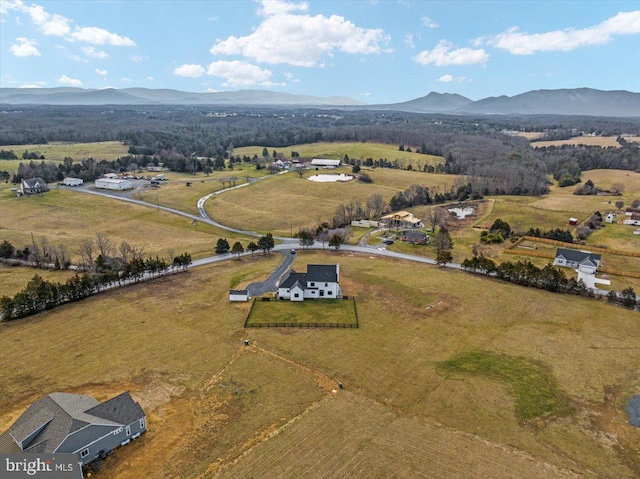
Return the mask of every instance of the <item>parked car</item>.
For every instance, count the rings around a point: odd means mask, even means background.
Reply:
[[[295,249],[291,249],[291,254],[296,254],[296,250]]]
[[[394,243],[394,241],[390,239],[387,239],[382,242],[385,244],[390,245]]]

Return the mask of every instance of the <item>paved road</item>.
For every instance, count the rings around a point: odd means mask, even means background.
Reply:
[[[280,279],[285,272],[290,268],[295,258],[296,254],[291,254],[290,249],[277,252],[283,256],[283,260],[279,265],[265,281],[252,283],[247,286],[248,293],[250,297],[256,297],[269,292],[276,292],[277,290]]]

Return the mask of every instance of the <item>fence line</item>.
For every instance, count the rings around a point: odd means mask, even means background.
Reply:
[[[255,303],[260,298],[254,298],[248,313],[243,324],[245,328],[262,328],[285,327],[314,328],[327,328],[350,329],[359,329],[359,318],[356,303],[356,297],[351,297],[353,304],[355,316],[355,323],[329,323],[307,322],[299,322],[295,323],[291,322],[280,322],[258,323],[250,323],[249,320],[253,311]],[[347,299],[347,296],[342,299]]]

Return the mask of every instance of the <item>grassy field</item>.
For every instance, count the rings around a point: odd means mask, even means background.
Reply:
[[[317,300],[306,300],[302,302],[280,301],[255,301],[247,322],[249,324],[284,323],[298,324],[303,323],[321,323],[326,324],[330,323],[351,324],[356,324],[356,315],[353,301],[337,299],[321,299]]]
[[[62,162],[65,157],[69,157],[76,161],[92,157],[98,160],[114,160],[120,157],[128,154],[128,147],[121,142],[117,141],[105,141],[107,142],[84,143],[54,143],[43,145],[32,144],[30,145],[6,145],[1,148],[8,151],[12,150],[20,159],[25,151],[38,153],[45,156],[44,161]],[[28,162],[31,160],[23,160],[0,160],[0,170],[5,170],[13,173],[17,171],[20,162]]]
[[[288,158],[292,151],[297,151],[302,158],[313,158],[344,159],[346,154],[351,159],[362,159],[371,158],[375,160],[385,158],[391,161],[396,160],[405,167],[410,164],[416,169],[428,164],[434,165],[445,162],[443,157],[415,153],[416,148],[412,147],[413,152],[399,151],[398,145],[365,142],[359,143],[349,142],[345,143],[337,142],[324,142],[311,144],[295,145],[274,149],[283,153]],[[252,157],[256,155],[262,157],[263,146],[250,146],[235,149],[233,154],[242,156],[246,155]],[[268,148],[270,155],[274,148]]]
[[[586,136],[579,136],[564,140],[542,141],[536,141],[531,143],[532,148],[537,148],[549,146],[553,146],[572,145],[576,146],[580,145],[593,146],[599,146],[604,148],[609,147],[620,147],[620,145],[617,141],[617,137],[613,136],[609,137],[594,136],[596,137]],[[629,142],[640,142],[640,137],[626,137],[625,140]]]
[[[352,181],[345,183],[321,183],[313,182],[292,173],[271,178],[247,188],[236,190],[211,199],[206,204],[207,211],[212,218],[224,224],[238,228],[247,228],[263,232],[271,231],[276,235],[287,235],[304,227],[314,227],[322,221],[329,221],[334,215],[337,206],[352,199],[359,199],[363,204],[372,194],[379,194],[387,201],[399,191],[403,190],[414,184],[444,188],[452,184],[456,176],[432,174],[381,168],[369,171],[374,183],[368,184]],[[348,168],[342,168],[332,171],[339,172],[349,172]]]
[[[447,374],[467,374],[483,376],[508,384],[516,399],[516,416],[523,421],[550,416],[555,417],[567,415],[571,412],[568,398],[558,387],[555,380],[546,370],[520,358],[481,351],[470,351],[456,356],[439,364],[440,370]]]
[[[171,252],[178,254],[188,252],[195,258],[212,255],[218,237],[233,238],[237,236],[200,222],[193,226],[192,220],[154,209],[69,190],[51,191],[42,196],[17,198],[9,191],[0,192],[0,241],[6,239],[19,249],[32,243],[31,232],[38,243],[41,237],[46,237],[49,244],[56,246],[63,244],[72,257],[72,261],[77,260],[77,250],[83,240],[93,240],[98,232],[106,234],[114,243],[119,244],[124,241],[143,248],[145,253],[168,257]],[[250,238],[238,238],[246,246]]]
[[[149,433],[108,459],[99,477],[110,478],[303,477],[470,477],[540,477],[540,470],[548,477],[634,478],[640,471],[640,430],[628,426],[623,407],[628,395],[640,393],[637,371],[640,324],[636,313],[588,299],[544,292],[429,266],[339,252],[307,252],[296,257],[294,268],[304,269],[308,263],[340,262],[342,288],[357,295],[360,326],[358,330],[276,329],[244,329],[242,325],[250,304],[227,302],[228,289],[239,277],[248,282],[264,277],[279,262],[279,255],[248,257],[108,293],[0,327],[0,430],[7,426],[33,400],[46,392],[61,391],[94,394],[99,401],[129,389],[148,414]],[[442,376],[439,364],[476,349],[499,357],[519,358],[553,378],[575,411],[567,416],[554,413],[522,424],[510,384],[478,375]],[[345,392],[336,387],[339,380],[345,385]]]
[[[44,270],[24,267],[17,267],[0,264],[0,295],[12,296],[24,288],[29,281],[37,274],[46,280],[64,283],[69,278],[75,275],[75,272],[67,270],[63,271]]]

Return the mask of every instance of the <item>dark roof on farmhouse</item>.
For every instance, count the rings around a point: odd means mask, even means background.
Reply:
[[[145,416],[141,407],[131,397],[127,391],[101,404],[91,396],[56,392],[43,397],[31,404],[27,409],[10,427],[7,432],[20,444],[23,450],[33,453],[53,453],[65,439],[68,435],[91,424],[96,424],[110,426],[120,426],[129,424]]]
[[[422,240],[428,238],[427,234],[421,231],[417,230],[403,230],[402,232],[402,236],[406,238]]]
[[[285,288],[290,289],[295,283],[299,281],[304,284],[306,280],[305,279],[305,273],[298,273],[293,270],[290,270],[288,275],[282,282],[279,286],[281,288]]]
[[[128,392],[123,393],[96,406],[86,411],[86,413],[99,418],[104,419],[125,425],[130,424],[146,415],[138,403],[134,401]]]
[[[37,176],[36,178],[24,179],[22,180],[31,188],[42,188],[47,186],[46,182]]]
[[[248,294],[247,290],[231,290],[230,289],[229,294],[242,295],[246,295]]]
[[[563,248],[558,248],[556,253],[556,257],[562,256],[568,261],[579,263],[581,263],[588,260],[599,263],[601,259],[601,255],[592,253],[569,249]]]
[[[337,265],[313,265],[309,264],[307,268],[306,281],[311,282],[338,282]]]

